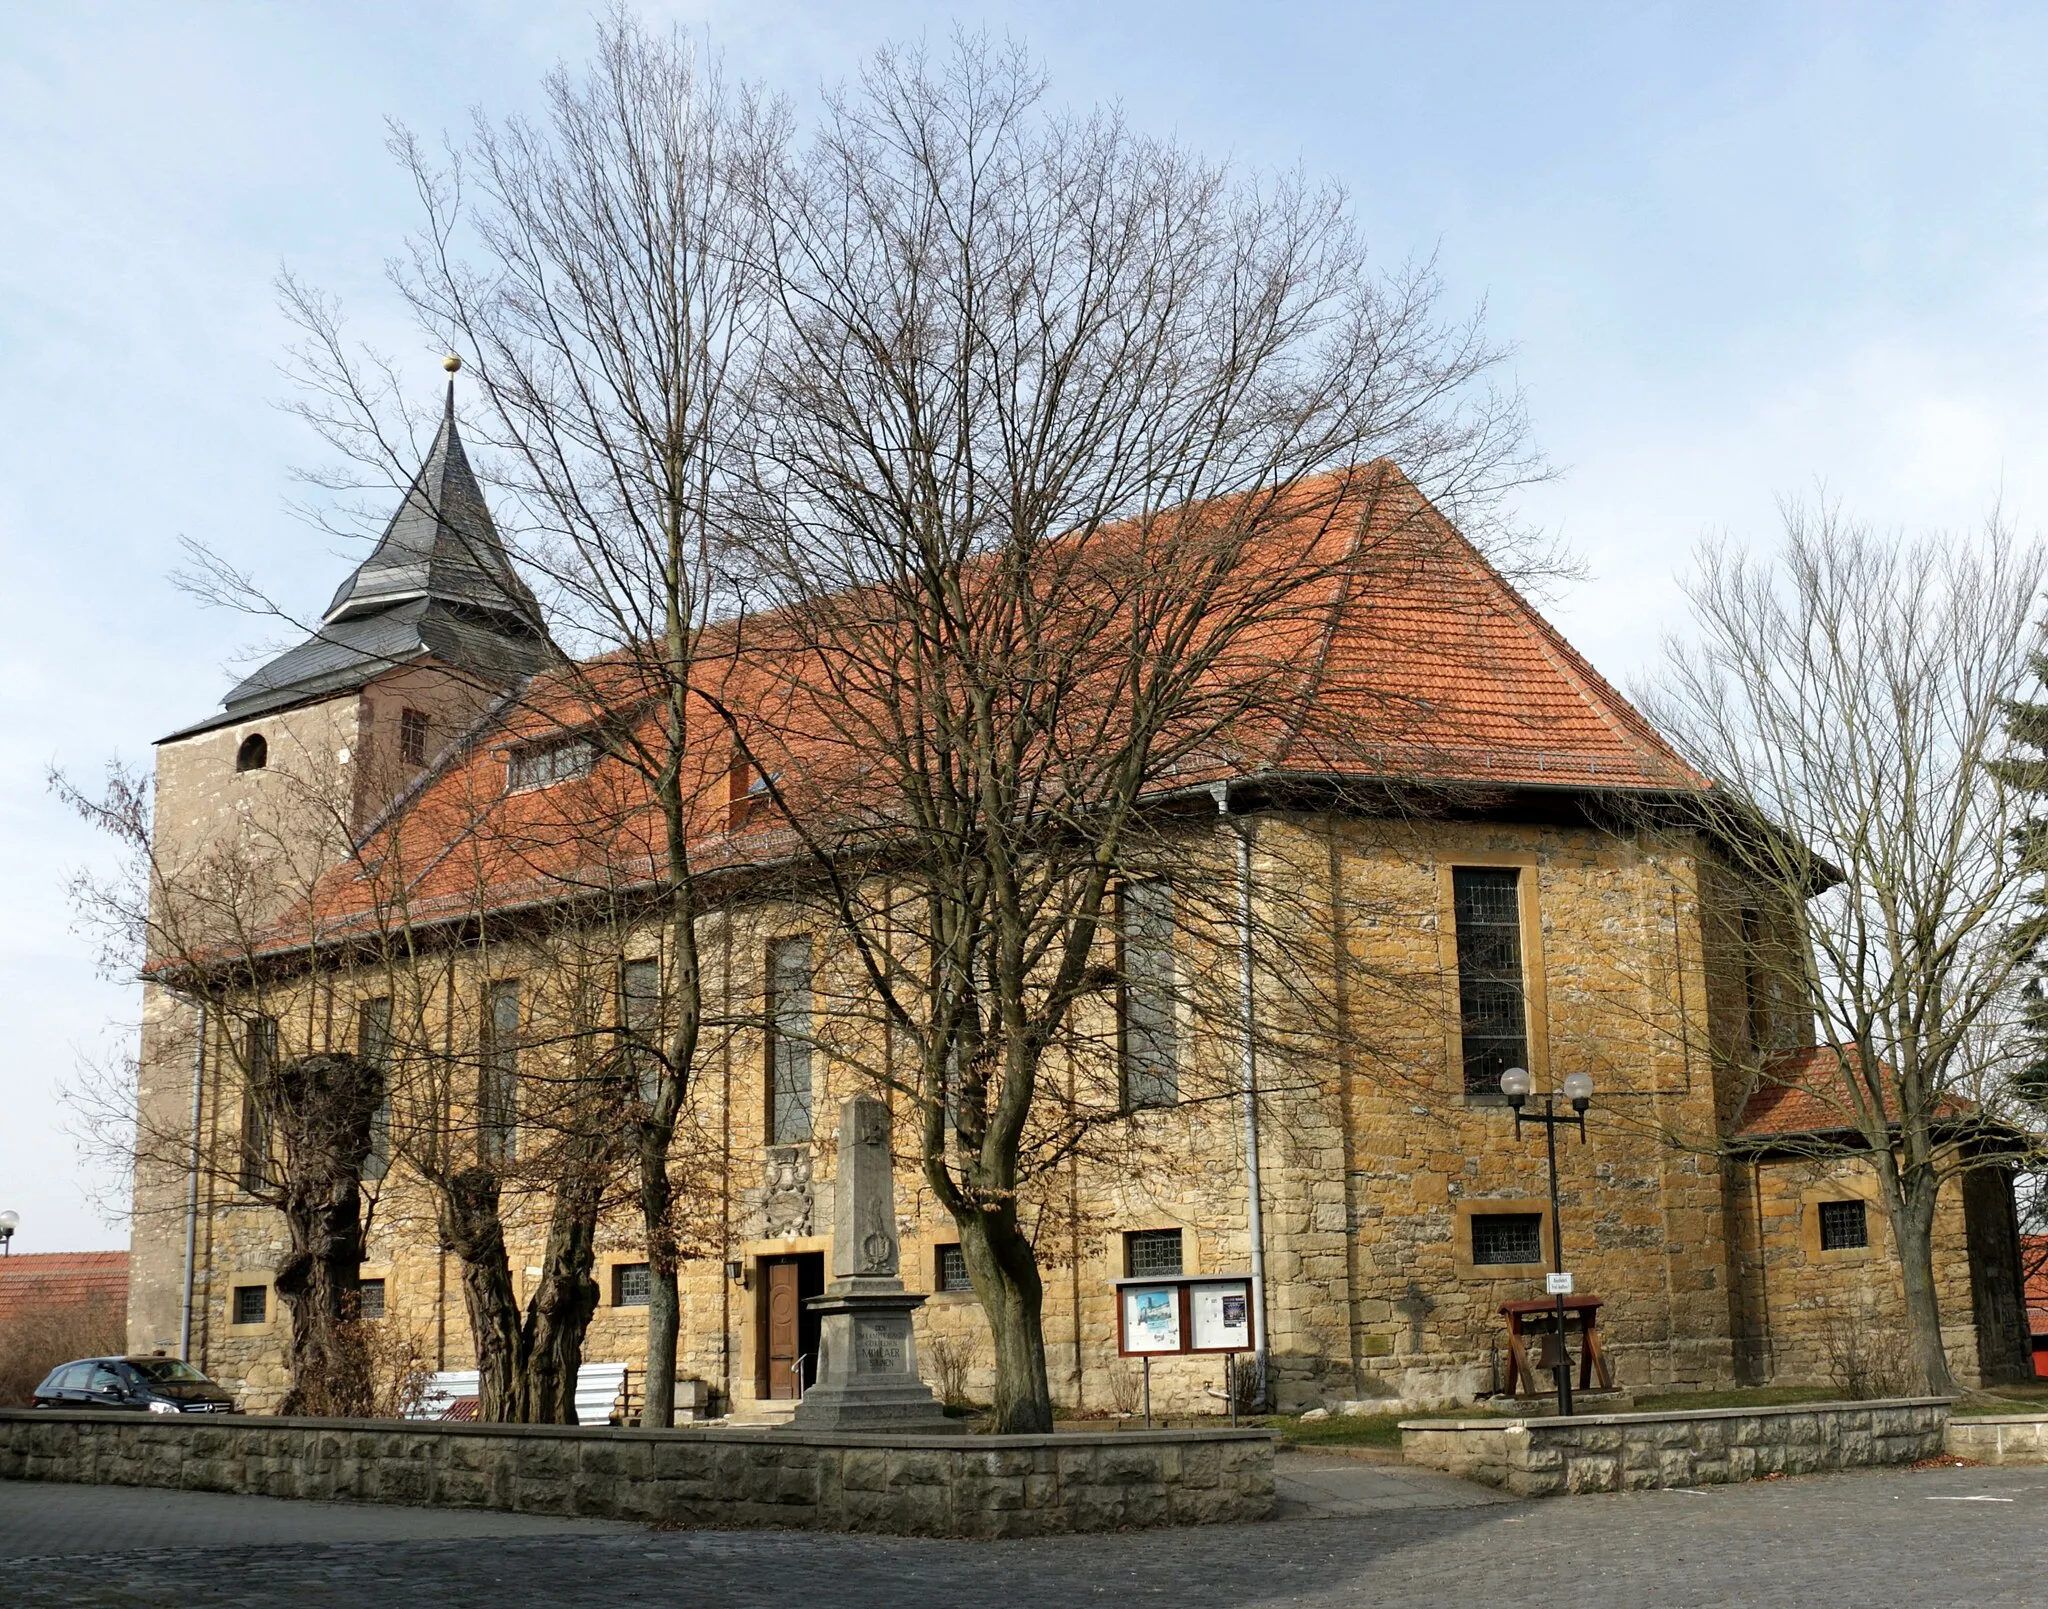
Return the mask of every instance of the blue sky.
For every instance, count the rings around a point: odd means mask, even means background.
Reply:
[[[1401,5],[650,3],[643,13],[703,25],[736,74],[763,79],[805,105],[879,43],[980,25],[1029,43],[1070,102],[1120,99],[1134,121],[1217,153],[1341,178],[1383,260],[1437,253],[1454,304],[1484,298],[1528,394],[1538,442],[1563,473],[1522,500],[1524,517],[1564,536],[1592,571],[1552,604],[1557,621],[1608,675],[1625,682],[1652,663],[1660,633],[1684,626],[1674,577],[1703,533],[1768,542],[1778,497],[1822,487],[1879,524],[1967,531],[1995,501],[2028,532],[2048,516],[2041,438],[2048,421],[2048,8],[1987,5]],[[0,11],[0,569],[8,605],[0,638],[0,891],[0,1205],[22,1212],[21,1251],[122,1244],[126,1231],[95,1212],[55,1094],[81,1055],[118,1052],[133,1012],[131,990],[98,980],[63,900],[65,874],[99,852],[44,790],[52,762],[86,775],[215,707],[237,653],[265,634],[245,619],[202,611],[167,583],[180,535],[210,542],[302,607],[324,600],[349,558],[285,512],[292,466],[316,461],[315,443],[275,405],[287,395],[270,284],[281,264],[342,295],[367,329],[418,361],[423,391],[440,375],[381,287],[381,266],[411,222],[406,191],[382,150],[387,117],[427,130],[532,105],[541,72],[585,52],[591,8],[501,0],[186,5],[68,3]]]

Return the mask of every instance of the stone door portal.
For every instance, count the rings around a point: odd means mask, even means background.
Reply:
[[[805,1309],[805,1299],[821,1293],[823,1286],[823,1254],[807,1253],[784,1257],[763,1258],[760,1263],[762,1294],[762,1375],[759,1395],[769,1400],[793,1401],[801,1396],[802,1384],[816,1378],[819,1320]]]

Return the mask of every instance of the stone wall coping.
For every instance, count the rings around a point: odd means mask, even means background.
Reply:
[[[2015,1413],[2011,1414],[1968,1414],[1952,1416],[1951,1425],[1958,1429],[1981,1425],[2008,1425],[2017,1424],[2048,1425],[2048,1413]]]
[[[749,1427],[687,1426],[669,1430],[614,1427],[455,1421],[327,1418],[262,1415],[150,1415],[112,1410],[0,1409],[0,1422],[53,1423],[103,1423],[196,1431],[212,1428],[321,1430],[435,1436],[453,1435],[524,1439],[591,1439],[612,1442],[662,1442],[699,1441],[774,1446],[908,1448],[964,1452],[989,1452],[1084,1446],[1132,1446],[1277,1441],[1278,1432],[1257,1427],[1132,1430],[1071,1430],[1042,1434],[996,1435],[866,1433],[802,1431],[771,1426]]]
[[[1403,1432],[1532,1430],[1577,1427],[1625,1427],[1633,1425],[1704,1420],[1792,1416],[1816,1413],[1858,1412],[1950,1406],[1956,1399],[1948,1397],[1852,1400],[1705,1409],[1684,1409],[1573,1416],[1491,1416],[1487,1418],[1401,1421],[1397,1428]],[[1966,1422],[2000,1422],[1996,1417],[1966,1416]],[[2048,1417],[2019,1415],[2015,1419]]]

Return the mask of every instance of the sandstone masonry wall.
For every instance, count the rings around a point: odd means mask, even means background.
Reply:
[[[1601,1329],[1621,1386],[1733,1384],[1738,1355],[1762,1368],[1777,1333],[1776,1380],[1827,1380],[1815,1326],[1890,1276],[1889,1266],[1804,1265],[1771,1167],[1761,1259],[1742,1250],[1755,1228],[1750,1174],[1714,1152],[1742,1005],[1708,939],[1705,846],[1580,827],[1275,815],[1258,818],[1253,868],[1263,931],[1287,938],[1263,950],[1257,993],[1269,1332],[1280,1407],[1392,1395],[1420,1405],[1469,1399],[1502,1383],[1500,1302],[1543,1294],[1543,1263],[1490,1267],[1473,1261],[1475,1215],[1549,1211],[1542,1140],[1493,1096],[1463,1090],[1450,869],[1470,864],[1517,866],[1522,878],[1530,1062],[1539,1092],[1579,1068],[1597,1080],[1586,1140],[1559,1135],[1565,1257],[1583,1290],[1605,1298]],[[796,1146],[769,1144],[761,1008],[768,945],[793,933],[815,933],[813,1110],[826,1114],[889,1065],[860,977],[815,910],[766,900],[707,915],[699,933],[710,1012],[732,1026],[708,1037],[676,1166],[688,1224],[678,1368],[744,1411],[761,1388],[766,1258],[826,1252],[835,1162],[828,1133]],[[1186,932],[1177,935],[1182,1102],[1097,1130],[1086,1152],[1030,1186],[1045,1280],[1044,1328],[1054,1400],[1069,1414],[1128,1413],[1137,1407],[1138,1363],[1116,1356],[1114,1295],[1130,1231],[1179,1230],[1186,1272],[1245,1272],[1250,1262],[1242,1115],[1236,1092],[1234,919],[1210,913],[1235,871],[1214,834],[1190,840]],[[263,1411],[282,1396],[284,1320],[273,1301],[263,1325],[231,1324],[234,1289],[266,1282],[282,1246],[279,1217],[213,1176],[203,1194],[194,1362]],[[379,1186],[365,1275],[385,1281],[386,1330],[428,1368],[473,1368],[458,1265],[437,1250],[432,1199],[401,1161]],[[907,1286],[934,1295],[916,1319],[927,1379],[987,1401],[994,1376],[986,1325],[971,1293],[934,1291],[941,1250],[959,1237],[918,1176],[909,1103],[899,1101],[897,1208]],[[448,1079],[458,1135],[475,1080],[481,992],[490,976],[526,975],[537,1003],[551,962],[539,941],[499,940],[485,954],[430,957],[404,1010],[421,1023],[415,1076]],[[639,1368],[646,1311],[620,1303],[615,1268],[644,1260],[637,1214],[621,1210],[599,1226],[599,1305],[583,1357]],[[356,994],[402,994],[401,980],[332,975],[279,1014],[287,1053],[353,1046]],[[1151,1374],[1155,1409],[1220,1411],[1220,1358],[1157,1359]],[[547,1202],[512,1179],[505,1206],[514,1287],[525,1296],[547,1228]],[[1106,1001],[1080,1025],[1081,1049],[1047,1075],[1115,1088],[1115,1024]],[[1943,1303],[1959,1368],[1974,1379],[1966,1260],[1959,1237],[1945,1234]],[[232,1059],[216,1053],[206,1132],[231,1145],[237,1107]],[[173,1101],[189,1097],[189,1036],[166,1061]],[[652,925],[626,946],[629,958],[660,958],[662,937]],[[180,1252],[157,1238],[158,1263],[174,1269]],[[160,1218],[150,1235],[181,1232],[181,1219]]]
[[[131,1414],[0,1411],[0,1479],[169,1487],[285,1497],[476,1508],[716,1527],[760,1526],[934,1536],[1009,1537],[1263,1519],[1272,1507],[1273,1436],[1263,1431],[1141,1432],[1100,1435],[899,1438],[732,1431],[675,1432],[305,1419],[168,1420]]]
[[[2048,1415],[2022,1414],[2018,1415],[1974,1415],[1950,1418],[1943,1448],[1948,1454],[1986,1465],[2048,1465]]]
[[[1949,1399],[1929,1398],[1771,1408],[1583,1416],[1574,1418],[1419,1422],[1402,1425],[1404,1459],[1526,1496],[1696,1486],[1839,1469],[1914,1462],[1940,1454],[1949,1417]]]

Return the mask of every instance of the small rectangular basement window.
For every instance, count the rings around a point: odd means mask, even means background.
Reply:
[[[936,1289],[941,1292],[971,1291],[972,1287],[962,1246],[956,1244],[937,1246]]]
[[[1820,1248],[1824,1252],[1868,1247],[1869,1243],[1866,1203],[1859,1199],[1823,1201],[1818,1204]]]
[[[646,1306],[650,1304],[651,1288],[650,1265],[645,1263],[615,1265],[613,1276],[613,1301],[615,1306],[623,1307]]]
[[[386,1284],[382,1278],[360,1279],[357,1289],[357,1317],[364,1319],[382,1319],[385,1315]]]
[[[1131,1232],[1126,1234],[1126,1274],[1130,1277],[1177,1276],[1183,1272],[1182,1230],[1177,1229]]]
[[[232,1322],[237,1325],[260,1324],[266,1321],[268,1287],[261,1285],[234,1287],[232,1294]]]
[[[1501,1214],[1474,1214],[1471,1219],[1472,1243],[1472,1261],[1474,1265],[1513,1265],[1541,1263],[1543,1259],[1542,1236],[1542,1215],[1538,1213],[1505,1213]]]

